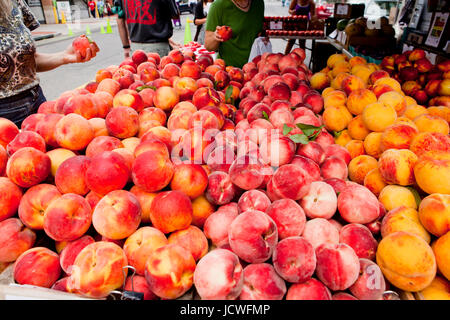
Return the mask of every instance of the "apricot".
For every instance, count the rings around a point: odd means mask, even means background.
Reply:
[[[346,107],[341,105],[342,106],[331,106],[325,109],[323,113],[323,121],[327,130],[334,131],[339,131],[344,130],[352,119],[352,116]]]
[[[431,239],[428,232],[423,226],[419,220],[419,213],[414,209],[403,205],[390,210],[382,220],[381,229],[381,234],[383,238],[390,234],[400,231],[408,232],[416,235],[424,239],[429,244]]]
[[[438,150],[446,152],[450,152],[450,137],[441,133],[435,132],[421,132],[416,134],[411,141],[409,148],[412,151],[419,157],[431,151]]]
[[[408,105],[405,110],[402,116],[406,117],[411,120],[413,120],[420,115],[427,114],[429,113],[427,109],[423,106],[417,105],[418,104],[414,104],[412,105]]]
[[[373,92],[368,89],[359,89],[351,92],[347,99],[347,101],[346,105],[349,111],[354,115],[360,115],[366,105],[377,102],[377,98]]]
[[[348,124],[347,130],[351,138],[357,140],[364,140],[365,138],[371,131],[366,128],[362,120],[362,119],[361,115],[357,115],[359,116],[354,117]]]
[[[378,168],[375,168],[369,171],[368,171],[364,178],[363,185],[371,191],[374,195],[378,197],[383,188],[387,185],[382,176]]]
[[[429,114],[423,114],[414,118],[413,120],[417,127],[420,132],[438,132],[448,136],[449,133],[449,125],[447,121],[441,117]]]
[[[432,245],[432,247],[436,260],[439,271],[446,279],[450,281],[450,257],[448,253],[450,246],[450,232],[447,233],[438,238]]]
[[[365,106],[362,112],[362,119],[365,127],[372,131],[381,132],[385,130],[389,126],[393,124],[397,118],[397,114],[394,108],[388,105],[386,105],[376,102]]]
[[[436,274],[437,267],[435,257],[431,248],[424,239],[418,236],[408,232],[398,231],[387,236],[382,239],[379,244],[376,256],[377,263],[387,280],[392,284],[398,288],[407,291],[416,292],[422,290],[430,285]]]
[[[403,95],[396,91],[391,91],[384,93],[378,97],[378,103],[384,104],[384,105],[392,107],[396,112],[398,116],[402,115],[406,109],[407,105],[406,106],[406,101]]]
[[[438,152],[432,156],[434,157],[424,156],[421,157],[414,167],[414,173],[416,181],[420,188],[427,193],[431,194],[434,193],[450,194],[450,155],[446,152]]]
[[[382,151],[389,149],[409,149],[411,142],[415,136],[418,132],[418,130],[411,126],[407,124],[396,123],[386,128],[382,134],[380,146]]]
[[[422,199],[422,200],[419,206],[419,214],[420,221],[425,228],[427,230],[435,236],[439,237],[450,231],[450,195],[444,194],[434,193]]]
[[[348,166],[349,178],[356,183],[363,184],[365,178],[369,171],[373,169],[377,168],[378,163],[375,158],[368,155],[361,155],[356,157],[351,160]]]
[[[447,280],[442,277],[436,276],[435,278],[430,285],[418,293],[419,297],[423,300],[450,300],[450,284]]]
[[[413,171],[418,160],[418,158],[412,151],[405,149],[388,149],[382,153],[379,159],[378,167],[382,175],[384,180],[389,184],[397,184],[402,186],[411,185],[415,182],[415,175]]]
[[[417,203],[414,196],[413,192],[407,188],[402,186],[394,185],[386,185],[381,191],[378,198],[380,202],[384,205],[385,209],[389,211],[403,205],[409,208],[417,209]]]

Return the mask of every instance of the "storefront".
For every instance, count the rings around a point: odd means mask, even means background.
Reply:
[[[27,3],[36,17],[39,21],[41,23],[46,23],[46,18],[44,14],[44,8],[43,10],[42,0],[26,0]]]

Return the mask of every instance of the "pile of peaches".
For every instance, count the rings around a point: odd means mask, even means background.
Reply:
[[[406,95],[413,97],[420,105],[439,106],[443,105],[450,106],[450,60],[445,60],[435,64],[431,63],[427,57],[425,51],[421,49],[415,49],[403,52],[403,53],[385,57],[380,64],[381,69],[387,71],[389,75],[398,81],[402,84],[402,89]]]
[[[411,232],[424,239],[427,244],[432,244],[440,275],[437,279],[448,286],[448,257],[441,251],[445,242],[448,251],[450,211],[450,145],[449,130],[450,110],[448,105],[426,107],[418,104],[414,98],[405,94],[400,83],[379,67],[366,61],[360,57],[348,58],[340,53],[329,57],[326,68],[315,74],[310,79],[312,87],[322,92],[324,111],[322,115],[325,126],[330,132],[334,132],[335,142],[349,151],[348,164],[348,176],[349,180],[365,186],[375,195],[384,206],[388,213],[381,223],[381,233],[383,238],[388,235],[386,230]],[[394,228],[387,226],[392,220],[405,220]],[[403,290],[417,291],[417,287],[413,286]]]
[[[305,52],[299,48],[289,54],[265,53],[240,68],[225,65],[225,61],[174,49],[165,57],[137,50],[121,63],[98,71],[94,81],[42,104],[37,113],[26,118],[20,128],[7,119],[0,119],[0,269],[11,267],[15,283],[49,288],[93,298],[106,298],[114,290],[133,290],[143,293],[144,299],[297,299],[383,299],[383,293],[390,288],[421,292],[426,297],[448,297],[449,206],[448,191],[431,194],[423,199],[417,212],[417,196],[403,182],[415,158],[404,149],[389,151],[379,168],[397,182],[387,182],[385,196],[377,196],[368,185],[361,185],[361,176],[373,162],[368,160],[356,163],[355,151],[339,144],[329,131],[328,102],[314,86],[316,79],[304,64]],[[450,161],[443,152],[424,150],[424,154],[433,154],[429,167],[424,166],[427,177],[438,174],[441,179]],[[429,243],[437,231],[440,237],[431,248]],[[444,183],[435,182],[432,187],[443,188]]]

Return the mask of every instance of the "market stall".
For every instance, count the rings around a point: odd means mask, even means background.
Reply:
[[[325,65],[315,73],[305,62],[306,50],[297,47],[287,54],[266,52],[237,69],[193,41],[161,58],[157,53],[137,50],[118,65],[105,66],[92,75],[92,81],[41,105],[37,113],[26,118],[19,129],[12,121],[0,117],[0,299],[51,299],[210,300],[450,300],[450,273],[450,62],[439,48],[443,39],[434,31],[437,57],[433,62],[420,47],[372,61],[349,50],[355,42],[336,40],[327,30],[310,24],[304,17],[267,17],[264,28],[266,36],[329,42],[332,38],[340,51],[321,59],[321,52],[312,47],[313,64]],[[369,20],[357,17],[353,27],[362,30]],[[365,36],[389,42],[379,33]],[[443,31],[446,24],[433,23]],[[343,8],[334,12],[344,14]]]

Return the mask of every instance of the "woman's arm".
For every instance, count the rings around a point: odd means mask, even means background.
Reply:
[[[194,24],[197,25],[202,25],[206,23],[207,19],[208,18],[204,18],[200,19],[194,19]]]
[[[94,44],[91,44],[90,47],[86,51],[86,56],[83,58],[80,53],[74,49],[71,44],[65,51],[54,53],[35,53],[36,71],[39,72],[43,72],[52,70],[62,65],[73,63],[80,63],[89,61],[92,58],[96,56],[96,52]]]
[[[297,0],[291,0],[291,2],[289,8],[289,14],[294,15],[295,13],[295,9],[297,2]]]

